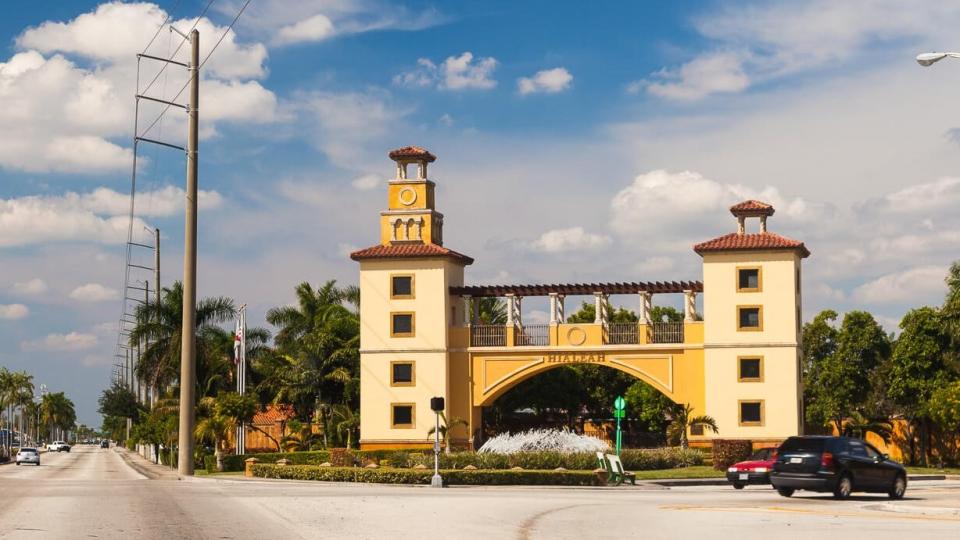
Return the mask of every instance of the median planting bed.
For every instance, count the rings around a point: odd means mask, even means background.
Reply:
[[[346,467],[325,467],[310,465],[292,465],[258,464],[253,466],[252,472],[255,477],[280,479],[393,484],[430,484],[433,471],[426,469],[374,468]],[[452,469],[440,471],[445,485],[542,485],[587,486],[601,485],[598,475],[591,471],[513,470],[474,470]]]
[[[343,449],[325,451],[253,454],[224,456],[224,471],[243,471],[245,460],[254,456],[262,464],[274,463],[281,459],[288,459],[291,465],[318,465],[329,463],[334,466],[364,466],[373,463],[385,468],[408,469],[421,465],[433,469],[433,456],[431,452],[389,450],[363,451]],[[486,470],[505,470],[519,467],[528,470],[552,470],[560,467],[570,470],[592,471],[597,465],[595,453],[575,452],[536,451],[515,453],[510,455],[472,452],[456,452],[439,456],[441,469],[457,470],[469,466]],[[651,449],[626,449],[621,452],[621,458],[624,468],[631,471],[670,469],[704,465],[705,453],[695,449],[667,448]],[[214,472],[217,465],[213,456],[208,456],[204,464],[209,472]]]

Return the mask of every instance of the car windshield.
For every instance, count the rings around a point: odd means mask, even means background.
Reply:
[[[751,454],[750,460],[755,461],[765,461],[769,459],[772,451],[773,450],[769,448],[765,448],[757,451],[752,455]]]
[[[32,448],[22,448],[18,451],[21,453],[36,453],[37,451],[36,449]]]
[[[821,453],[824,449],[825,439],[819,438],[813,438],[791,437],[784,442],[780,448],[780,453],[798,452]]]

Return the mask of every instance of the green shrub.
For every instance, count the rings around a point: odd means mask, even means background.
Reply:
[[[748,440],[713,439],[713,469],[722,471],[725,470],[730,466],[738,462],[748,459],[752,452],[752,442]]]
[[[388,468],[368,469],[353,467],[282,466],[258,464],[252,469],[255,477],[302,480],[396,484],[430,484],[433,470],[419,470]],[[589,486],[598,485],[597,476],[591,471],[570,471],[532,470],[517,471],[507,470],[441,470],[445,485],[550,485]]]
[[[598,465],[595,453],[567,453],[543,451],[539,452],[523,452],[509,455],[469,452],[460,452],[440,455],[440,466],[444,469],[462,469],[469,464],[480,469],[491,469],[498,470],[519,467],[530,470],[550,470],[560,467],[570,470],[594,470]],[[620,457],[626,470],[633,471],[677,468],[704,464],[704,454],[697,449],[662,448],[658,449],[639,449],[623,450]],[[433,468],[433,454],[410,454],[406,461],[409,467],[419,464]],[[396,467],[403,467],[400,460],[390,461]]]
[[[332,465],[336,467],[350,467],[356,464],[355,457],[351,449],[347,448],[334,448],[330,450],[330,458],[329,460]]]

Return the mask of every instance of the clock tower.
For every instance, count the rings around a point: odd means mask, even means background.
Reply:
[[[435,184],[427,178],[427,166],[436,160],[435,156],[425,149],[413,145],[390,151],[389,156],[396,164],[396,177],[389,182],[388,193],[388,209],[381,213],[381,244],[386,246],[407,243],[443,244],[442,228],[444,216],[435,210]],[[409,165],[416,165],[415,178],[409,178]]]

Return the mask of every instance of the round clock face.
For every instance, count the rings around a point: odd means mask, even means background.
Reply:
[[[398,199],[401,204],[405,206],[410,206],[416,202],[417,198],[417,193],[412,187],[406,187],[401,189],[398,195]]]

